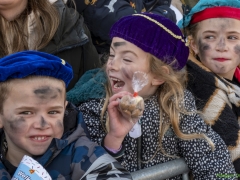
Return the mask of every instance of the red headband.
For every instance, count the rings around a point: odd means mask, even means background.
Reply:
[[[226,7],[220,6],[216,7],[214,7],[206,8],[205,10],[195,13],[192,17],[191,23],[189,24],[193,24],[207,19],[214,18],[231,18],[240,20],[240,8],[229,7],[225,6]]]

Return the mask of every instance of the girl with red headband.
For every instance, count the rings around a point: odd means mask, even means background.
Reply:
[[[183,19],[179,24],[179,27],[186,29],[189,41],[191,53],[187,66],[188,74],[188,87],[195,96],[198,109],[202,112],[202,116],[206,123],[212,126],[213,129],[222,137],[229,149],[236,172],[240,175],[240,90],[240,71],[238,67],[240,63],[240,0],[200,0]]]

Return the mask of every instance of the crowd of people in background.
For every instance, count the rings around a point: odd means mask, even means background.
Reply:
[[[40,0],[0,0],[0,173],[1,179],[12,179],[24,155],[30,156],[45,168],[52,179],[133,179],[129,173],[183,157],[190,170],[189,176],[195,179],[240,179],[240,10],[240,0]],[[137,109],[140,114],[137,118],[131,114],[140,105],[134,102],[141,97],[144,108]],[[120,108],[121,102],[126,96],[128,99],[125,112]],[[136,72],[144,74],[135,84]],[[181,175],[169,179],[181,179]],[[142,87],[136,91],[135,86]]]

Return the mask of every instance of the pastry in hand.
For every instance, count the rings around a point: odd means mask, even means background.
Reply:
[[[124,116],[134,118],[132,119],[140,118],[142,116],[144,108],[144,102],[143,98],[139,96],[133,97],[129,95],[126,95],[121,98],[119,105],[120,110]]]

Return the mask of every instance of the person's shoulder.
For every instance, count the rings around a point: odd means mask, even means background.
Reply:
[[[180,114],[180,127],[183,133],[188,133],[186,134],[195,133],[201,133],[206,131],[207,130],[207,126],[206,124],[200,115],[196,108],[195,102],[195,98],[193,95],[189,90],[185,90],[184,93],[184,112]]]
[[[68,102],[68,103],[65,110],[64,115],[64,121],[63,119],[64,127],[64,133],[72,130],[76,128],[78,119],[79,111],[76,107],[75,105],[70,102]]]
[[[1,160],[0,163],[0,175],[1,179],[8,180],[12,179],[11,178],[9,173],[8,173],[6,168],[2,162]]]
[[[99,116],[102,109],[104,105],[105,99],[103,98],[99,98],[95,99],[90,99],[87,101],[79,104],[78,108],[84,116],[93,116],[93,115],[97,117]],[[85,121],[88,121],[88,119],[85,119]]]
[[[107,81],[107,77],[104,71],[100,69],[94,69],[86,72],[79,80],[74,87],[74,88],[67,92],[67,99],[77,105],[78,105],[91,99],[104,98],[106,94],[104,85],[105,85]]]
[[[185,110],[187,110],[189,112],[196,112],[195,98],[192,93],[193,92],[191,92],[187,89],[185,89],[184,92],[184,106]]]
[[[61,9],[66,7],[66,5],[63,0],[52,0],[52,2],[57,9],[61,8]]]

